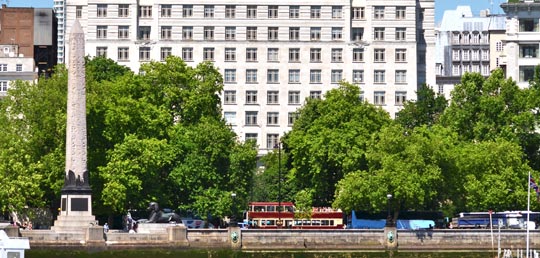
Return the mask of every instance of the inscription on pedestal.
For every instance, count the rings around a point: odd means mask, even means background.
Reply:
[[[88,211],[88,199],[86,198],[71,198],[71,211]]]

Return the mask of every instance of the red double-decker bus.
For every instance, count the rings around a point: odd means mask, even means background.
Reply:
[[[313,207],[309,218],[300,218],[299,216],[295,217],[296,210],[294,204],[291,202],[281,202],[281,207],[279,202],[253,202],[249,204],[249,208],[245,215],[244,223],[250,228],[269,229],[287,228],[298,229],[340,229],[344,228],[343,221],[343,212],[338,209],[333,209],[329,207]]]

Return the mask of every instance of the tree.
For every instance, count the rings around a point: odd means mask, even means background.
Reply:
[[[392,124],[382,128],[380,132],[374,135],[369,143],[366,156],[370,167],[365,170],[358,170],[348,174],[338,182],[335,194],[336,198],[332,206],[342,209],[347,212],[354,210],[380,211],[385,209],[387,201],[387,194],[393,194],[392,205],[396,219],[400,210],[438,210],[445,201],[451,198],[452,189],[455,176],[450,169],[448,155],[457,141],[457,136],[448,130],[438,126],[430,127],[425,126],[419,127],[408,133],[399,125]]]
[[[436,95],[432,88],[427,86],[426,84],[422,84],[417,92],[417,101],[408,101],[404,103],[404,107],[397,115],[395,121],[402,125],[405,129],[410,130],[416,127],[424,125],[430,126],[436,124],[439,118],[444,111],[447,105],[447,101],[443,95]]]
[[[313,198],[312,195],[311,190],[308,190],[304,189],[296,193],[295,198],[295,207],[296,209],[294,214],[294,218],[297,219],[301,220],[305,219],[310,220],[312,215],[313,206],[312,202]],[[304,223],[299,224],[302,226],[303,224]]]
[[[284,149],[290,157],[291,173],[296,189],[312,189],[315,197],[314,204],[318,206],[328,206],[332,202],[336,183],[349,173],[367,167],[366,156],[366,146],[373,133],[377,132],[384,125],[390,123],[391,119],[386,111],[360,100],[360,91],[358,87],[347,83],[342,83],[338,88],[328,91],[323,100],[316,99],[308,100],[304,107],[299,109],[299,116],[292,129],[283,139]]]

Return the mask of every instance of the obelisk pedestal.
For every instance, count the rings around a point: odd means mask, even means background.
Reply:
[[[92,214],[92,206],[91,189],[89,183],[89,174],[87,170],[87,138],[86,115],[86,99],[84,47],[85,44],[84,33],[78,20],[76,20],[72,28],[69,38],[69,45],[68,87],[67,108],[66,145],[66,156],[65,179],[61,197],[61,210],[59,215],[52,228],[55,232],[84,232],[89,227],[97,224],[95,218]]]

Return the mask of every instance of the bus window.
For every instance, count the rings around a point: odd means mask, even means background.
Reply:
[[[272,212],[275,211],[275,206],[267,206],[267,210],[268,212]]]
[[[264,212],[265,210],[265,206],[254,206],[254,211],[259,212]]]
[[[293,206],[285,206],[285,211],[290,212],[294,212],[294,210]]]

